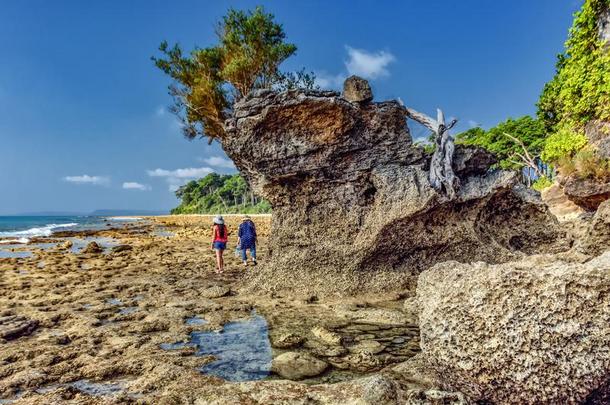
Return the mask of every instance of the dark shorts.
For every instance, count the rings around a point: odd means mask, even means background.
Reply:
[[[218,250],[225,250],[226,248],[226,242],[215,241],[214,243],[213,241],[213,249]]]

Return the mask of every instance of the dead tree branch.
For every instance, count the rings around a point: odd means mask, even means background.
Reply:
[[[432,131],[435,135],[435,143],[436,147],[431,160],[429,176],[429,180],[433,188],[439,192],[443,192],[451,199],[455,197],[459,184],[459,180],[454,174],[452,165],[454,150],[454,143],[453,138],[449,135],[449,130],[455,126],[458,120],[454,119],[448,124],[445,124],[445,120],[443,112],[437,108],[437,118],[436,120],[424,114],[404,106],[406,116],[421,124]]]

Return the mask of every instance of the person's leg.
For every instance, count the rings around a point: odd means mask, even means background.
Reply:
[[[256,257],[256,247],[254,246],[252,246],[250,250],[251,257],[252,259],[254,264],[256,265],[257,262]]]
[[[242,247],[241,252],[242,262],[243,260],[244,265],[247,265],[247,256],[246,249]]]
[[[222,267],[222,257],[221,252],[223,252],[219,249],[215,249],[216,261],[217,267],[216,271],[219,272],[221,271]]]
[[[222,250],[219,250],[220,254],[220,272],[223,272],[224,268],[224,259],[223,257],[224,249],[220,249]]]

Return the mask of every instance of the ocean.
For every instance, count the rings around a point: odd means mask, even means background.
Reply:
[[[0,216],[0,239],[4,239],[0,243],[11,243],[15,242],[26,243],[31,237],[40,237],[51,236],[53,232],[68,230],[78,231],[106,229],[110,227],[116,227],[126,222],[135,221],[141,219],[136,217],[115,217],[93,216]]]

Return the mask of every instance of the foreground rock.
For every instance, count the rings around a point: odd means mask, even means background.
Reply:
[[[272,367],[272,371],[284,378],[292,380],[298,380],[303,378],[316,376],[324,372],[328,365],[324,362],[306,353],[294,352],[288,352],[280,355],[273,359]]]
[[[535,256],[519,262],[497,265],[478,263],[471,265],[449,262],[437,265],[421,274],[418,282],[417,298],[420,314],[421,344],[423,356],[429,367],[437,372],[447,386],[465,393],[473,399],[498,403],[574,403],[602,398],[607,394],[610,375],[610,251],[586,264],[571,263],[552,260],[547,256]]]
[[[291,289],[300,294],[399,290],[412,287],[419,272],[436,263],[452,259],[467,262],[477,260],[500,262],[518,257],[521,252],[532,253],[567,248],[556,221],[541,202],[538,194],[521,186],[515,173],[488,170],[491,157],[477,149],[457,147],[454,158],[455,171],[462,184],[455,199],[449,199],[432,188],[428,181],[430,158],[421,147],[413,144],[406,122],[404,107],[397,101],[377,103],[354,103],[334,92],[322,91],[296,91],[279,93],[261,90],[254,92],[236,104],[234,118],[226,122],[227,136],[221,140],[223,147],[258,194],[269,200],[274,209],[268,264],[252,276],[251,287],[257,290]]]

